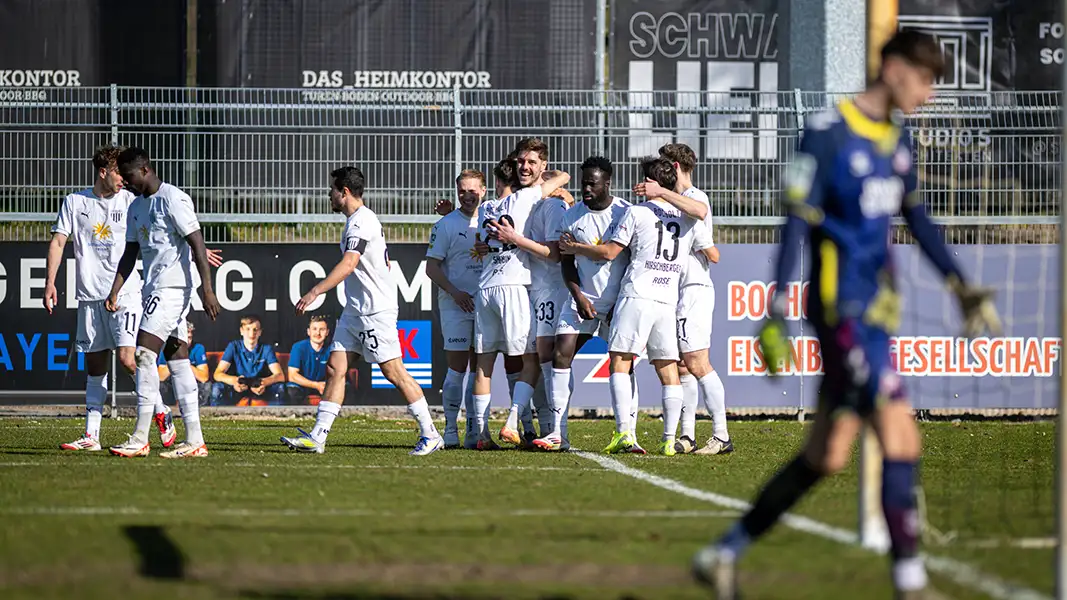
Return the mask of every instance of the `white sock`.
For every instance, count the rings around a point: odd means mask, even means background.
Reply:
[[[136,370],[138,406],[137,415],[133,437],[136,442],[147,444],[149,432],[153,419],[156,404],[161,401],[159,389],[160,382],[157,367],[158,354],[146,348],[138,346],[135,353],[137,366]]]
[[[199,415],[199,398],[197,382],[188,359],[169,360],[167,362],[171,375],[175,396],[182,413],[182,419],[185,429],[185,442],[197,446],[204,444]],[[155,412],[159,412],[157,407]]]
[[[636,371],[630,374],[632,394],[632,401],[630,406],[629,427],[630,432],[636,437],[637,420],[639,409],[639,388],[636,376]]]
[[[339,415],[341,404],[323,400],[317,405],[317,417],[316,422],[311,432],[312,439],[318,443],[325,443],[335,418]]]
[[[682,401],[682,386],[678,385],[664,385],[662,388],[662,397],[664,428],[663,441],[673,441],[675,437],[680,417]]]
[[[463,403],[467,427],[466,435],[477,435],[479,431],[476,425],[477,421],[476,415],[480,414],[475,407],[473,391],[476,376],[474,372],[467,372],[466,379],[463,395]]]
[[[552,408],[551,412],[553,420],[551,433],[558,436],[562,439],[563,433],[563,427],[570,398],[570,394],[569,385],[571,377],[571,369],[552,369],[552,382],[551,387],[552,391],[551,402]]]
[[[525,408],[529,407],[535,389],[524,381],[517,381],[514,388],[512,404],[507,421],[507,427],[513,429],[517,428],[519,413]]]
[[[572,370],[568,380],[568,399],[566,407],[563,413],[560,425],[560,429],[561,437],[564,441],[569,440],[568,433],[568,416],[570,400],[573,396],[574,388],[574,379],[573,372]]]
[[[915,591],[920,590],[926,587],[928,579],[923,559],[922,557],[912,557],[896,560],[892,567],[892,578],[896,589],[900,591]]]
[[[553,361],[541,363],[541,376],[532,401],[537,414],[539,433],[542,438],[552,432],[557,431],[553,411],[552,393],[553,387]]]
[[[419,400],[408,405],[408,411],[418,424],[421,437],[433,438],[439,435],[434,424],[425,398],[420,398]]]
[[[102,416],[102,409],[106,399],[107,393],[107,374],[99,376],[88,376],[86,388],[86,421],[85,428],[86,436],[98,440],[100,436],[100,428]]]
[[[705,404],[713,420],[713,435],[723,441],[728,441],[729,437],[726,419],[725,392],[723,384],[717,373],[713,371],[698,380],[700,390],[703,395]]]
[[[491,407],[491,394],[486,394],[482,395],[474,394],[472,396],[474,407],[475,428],[474,433],[484,439],[489,439],[489,431],[488,426]]]
[[[446,375],[442,389],[442,400],[445,419],[444,437],[454,442],[458,441],[458,418],[463,399],[463,380],[465,373],[448,369]]]
[[[632,403],[633,395],[631,379],[629,373],[611,373],[609,376],[609,386],[611,397],[612,406],[616,423],[616,433],[622,433],[628,431],[629,425],[629,421],[630,407]]]
[[[680,377],[683,392],[680,422],[681,432],[681,437],[687,437],[695,441],[696,410],[698,405],[699,397],[699,389],[696,378],[691,374],[687,374]]]

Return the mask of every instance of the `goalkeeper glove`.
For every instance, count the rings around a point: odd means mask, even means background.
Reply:
[[[779,375],[779,364],[787,368],[792,359],[792,355],[786,335],[786,326],[783,314],[784,313],[785,296],[776,296],[772,301],[770,312],[767,320],[761,328],[759,335],[760,350],[767,368],[768,375],[772,377]]]
[[[949,284],[957,297],[963,316],[964,335],[968,338],[979,337],[987,331],[997,337],[1002,334],[1002,327],[1001,320],[993,301],[994,289],[987,287],[973,287],[963,282],[958,277],[952,277]]]

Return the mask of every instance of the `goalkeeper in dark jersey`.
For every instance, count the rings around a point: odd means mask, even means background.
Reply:
[[[971,288],[949,253],[917,193],[917,178],[909,132],[891,120],[894,109],[909,113],[927,101],[944,66],[939,45],[933,37],[913,30],[896,34],[881,50],[882,62],[878,79],[855,99],[808,117],[796,157],[783,178],[784,200],[788,213],[776,267],[777,295],[760,334],[760,349],[773,376],[791,357],[784,320],[786,284],[798,259],[796,250],[803,238],[811,251],[811,291],[807,312],[820,340],[825,371],[821,382],[818,412],[802,452],[767,483],[750,510],[715,543],[701,550],[693,559],[694,576],[716,588],[720,599],[736,597],[735,563],[750,544],[766,533],[789,508],[821,479],[846,467],[852,445],[866,420],[873,425],[883,452],[882,502],[891,540],[892,578],[898,598],[924,598],[928,575],[917,550],[918,520],[914,490],[921,440],[911,407],[890,359],[889,340],[901,320],[890,242],[891,218],[901,213],[924,254],[931,260],[961,304],[968,337],[1000,329],[990,290]]]

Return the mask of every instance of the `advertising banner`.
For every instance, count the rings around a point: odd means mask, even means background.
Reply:
[[[1060,367],[1058,255],[1054,245],[953,246],[954,254],[974,280],[998,288],[997,303],[1006,324],[1006,338],[966,340],[956,337],[960,328],[956,304],[916,247],[899,245],[895,250],[905,304],[901,331],[893,341],[892,355],[917,408],[1053,408],[1056,403],[1056,375]],[[771,267],[778,248],[770,245],[725,245],[715,269],[716,299],[711,362],[723,377],[729,407],[814,407],[822,365],[818,341],[802,320],[809,290],[797,280],[790,284],[788,318],[797,365],[783,377],[770,381],[755,338],[773,290]],[[333,244],[256,245],[224,245],[225,264],[215,272],[216,289],[224,311],[214,323],[204,315],[197,300],[190,320],[197,326],[193,342],[203,344],[212,362],[239,333],[240,317],[255,313],[263,323],[262,343],[272,344],[280,360],[286,360],[293,345],[307,337],[308,320],[292,311],[297,299],[338,261],[339,249]],[[49,317],[40,300],[44,285],[46,243],[4,243],[0,267],[0,390],[78,390],[84,388],[84,360],[69,353],[76,321],[75,303],[66,292],[73,287],[72,258],[67,258],[58,276],[60,308]],[[405,365],[433,403],[437,403],[446,368],[436,310],[436,291],[425,273],[425,244],[393,244],[389,247],[400,307],[398,327]],[[610,407],[606,343],[594,337],[574,360],[574,408]],[[371,406],[404,402],[377,369],[362,364],[346,401]],[[648,362],[637,363],[642,407],[657,407],[660,401],[660,385]],[[507,406],[508,393],[502,365],[498,361],[493,386],[494,406]],[[340,313],[342,293],[327,293],[313,312],[335,317]],[[130,390],[129,379],[119,376],[120,389]]]

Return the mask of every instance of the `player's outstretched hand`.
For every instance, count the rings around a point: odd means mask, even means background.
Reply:
[[[105,303],[105,307],[108,312],[118,312],[121,308],[117,300],[117,296],[111,294],[107,299]]]
[[[475,243],[473,247],[478,256],[484,257],[490,253],[490,246],[486,242],[482,240],[480,232],[475,232]]]
[[[589,299],[583,294],[577,299],[577,309],[579,314],[582,319],[588,320],[596,318],[597,312]]]
[[[221,312],[221,306],[214,292],[205,292],[203,300],[203,308],[213,322]]]
[[[567,232],[563,232],[560,237],[559,242],[559,252],[566,255],[574,255],[578,243],[571,233]]]
[[[760,349],[767,368],[768,375],[772,377],[779,375],[779,368],[782,364],[787,368],[792,359],[792,355],[786,335],[786,327],[784,319],[779,316],[771,316],[763,325],[759,334]]]
[[[650,199],[654,199],[660,197],[663,193],[664,189],[654,180],[645,178],[646,180],[635,185],[632,190],[635,195],[644,196]]]
[[[955,291],[963,314],[964,335],[970,339],[984,335],[987,331],[994,336],[999,336],[1003,333],[1001,320],[993,300],[995,289],[987,287],[972,287],[964,284],[957,287]]]
[[[50,315],[53,313],[53,308],[58,304],[58,295],[57,290],[54,284],[46,285],[43,297],[43,302],[44,306]]]
[[[296,313],[300,315],[304,314],[315,301],[318,298],[319,294],[313,290],[311,290],[298,301],[295,307]]]
[[[451,200],[447,199],[442,199],[437,201],[434,208],[434,212],[440,216],[445,216],[453,212],[454,208],[454,204]]]
[[[457,290],[457,293],[452,295],[452,297],[458,306],[466,313],[473,313],[475,309],[474,301],[471,295],[461,290]]]
[[[222,265],[223,261],[221,249],[206,249],[208,263],[212,266],[217,268]]]

